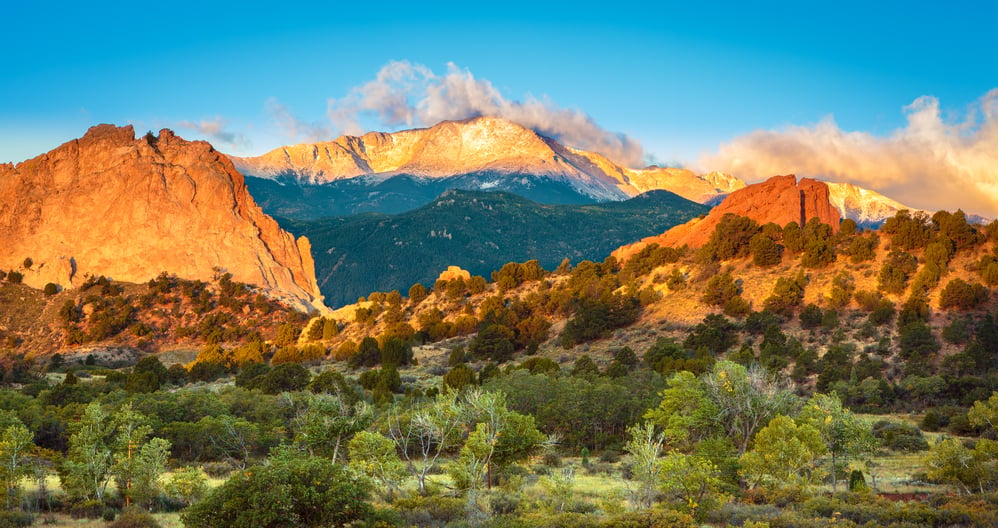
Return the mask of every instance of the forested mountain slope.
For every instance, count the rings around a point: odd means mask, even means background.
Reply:
[[[708,208],[665,191],[652,191],[626,201],[574,206],[540,204],[509,193],[452,190],[445,192],[431,203],[413,211],[392,216],[369,214],[304,222],[282,221],[285,228],[312,241],[320,287],[329,306],[340,306],[372,291],[406,290],[416,282],[430,286],[439,273],[450,265],[456,265],[478,275],[487,275],[507,262],[537,260],[546,268],[553,269],[563,261],[602,260],[616,247],[664,230],[707,212]]]

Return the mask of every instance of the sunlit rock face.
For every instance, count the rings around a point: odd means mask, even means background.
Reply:
[[[188,279],[211,280],[221,269],[232,274],[234,280],[253,284],[301,309],[322,307],[308,239],[296,239],[262,211],[247,192],[243,177],[227,158],[202,141],[189,142],[164,129],[158,134],[135,138],[132,126],[99,125],[91,128],[82,138],[65,143],[52,151],[21,163],[0,165],[0,269],[20,269],[30,257],[32,266],[23,270],[27,284],[40,287],[49,282],[69,287],[79,284],[86,275],[104,275],[120,281],[144,282],[165,271]]]
[[[831,204],[829,188],[825,182],[804,178],[798,181],[795,175],[774,176],[763,182],[751,185],[731,193],[706,216],[675,227],[660,235],[644,239],[638,243],[623,247],[612,253],[619,259],[626,259],[650,243],[676,247],[687,245],[695,249],[706,244],[724,215],[729,213],[751,218],[761,225],[771,222],[783,226],[792,221],[802,225],[809,219],[814,217],[838,230],[840,219],[839,211]]]
[[[525,175],[544,177],[571,187],[577,193],[597,201],[622,200],[652,190],[668,190],[688,199],[702,203],[744,187],[744,182],[724,173],[695,174],[687,170],[653,166],[642,169],[626,168],[599,154],[569,147],[510,121],[491,117],[479,117],[461,121],[446,121],[429,128],[386,133],[374,132],[359,136],[343,136],[329,142],[288,146],[276,149],[258,157],[231,157],[237,169],[247,176],[291,181],[302,184],[317,185],[362,177],[377,181],[401,175],[438,180],[472,174],[489,174],[514,177]],[[484,190],[497,182],[482,181],[480,187]]]

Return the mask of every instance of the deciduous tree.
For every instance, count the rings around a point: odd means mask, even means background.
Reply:
[[[816,479],[816,461],[825,451],[825,446],[818,431],[808,424],[798,424],[789,416],[777,415],[756,435],[754,449],[743,454],[740,459],[741,467],[740,472],[749,482],[752,487],[766,485],[775,487],[794,486],[806,486]]]
[[[653,422],[646,422],[635,425],[628,429],[629,440],[623,448],[630,454],[633,478],[637,483],[638,488],[633,492],[637,503],[644,509],[652,506],[664,469],[659,460],[665,440],[661,432],[657,432]]]
[[[819,432],[830,457],[833,492],[837,492],[837,467],[839,463],[847,463],[850,458],[871,455],[877,445],[868,427],[848,409],[843,408],[838,396],[833,393],[831,395],[817,394],[804,405],[797,421],[808,424]]]
[[[4,426],[0,435],[0,481],[4,486],[7,510],[12,509],[20,496],[21,482],[34,471],[35,464],[30,452],[34,446],[32,433],[9,411],[2,411],[5,415],[2,421]]]
[[[386,501],[392,502],[397,491],[409,473],[397,454],[395,444],[392,440],[380,434],[367,431],[360,431],[350,440],[348,445],[350,458],[349,466],[360,474],[364,475],[371,479],[384,490]]]

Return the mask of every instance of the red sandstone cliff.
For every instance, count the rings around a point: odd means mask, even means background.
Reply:
[[[637,243],[619,248],[612,254],[620,260],[625,260],[645,246],[652,243],[676,247],[686,245],[697,249],[705,244],[724,215],[730,213],[751,218],[760,224],[772,222],[782,226],[793,221],[803,226],[809,218],[816,217],[837,231],[840,220],[839,211],[829,202],[829,187],[824,182],[803,178],[798,182],[795,175],[773,176],[767,180],[733,192],[729,195],[705,217],[675,227],[660,235],[646,238]]]
[[[30,269],[22,269],[27,283],[39,287],[50,281],[67,288],[79,283],[85,274],[104,275],[121,281],[144,282],[165,271],[189,279],[210,280],[218,267],[230,272],[235,280],[260,286],[272,295],[303,309],[322,307],[309,241],[303,237],[296,240],[260,209],[248,193],[242,176],[228,159],[203,141],[188,142],[165,129],[156,137],[149,135],[136,139],[132,126],[99,125],[91,128],[82,138],[65,143],[52,151],[22,163],[0,165],[0,269],[21,269],[26,257],[34,261]]]

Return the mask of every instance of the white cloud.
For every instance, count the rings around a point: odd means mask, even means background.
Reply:
[[[211,142],[217,144],[223,144],[238,148],[249,146],[249,141],[243,134],[227,130],[228,121],[221,117],[217,116],[212,119],[203,119],[197,122],[186,120],[178,122],[176,126],[195,131],[206,137]]]
[[[293,141],[308,142],[330,141],[333,136],[331,129],[318,123],[308,123],[296,117],[290,109],[272,97],[266,101],[265,108],[271,116],[276,126],[289,138]]]
[[[711,170],[722,170],[749,181],[757,181],[773,175],[790,173],[836,181],[846,181],[878,191],[910,206],[932,210],[961,208],[966,211],[998,216],[998,88],[983,96],[957,119],[943,119],[938,99],[930,96],[920,97],[903,109],[907,121],[906,125],[887,136],[877,136],[864,132],[843,131],[831,116],[812,126],[792,126],[778,131],[758,130],[721,145],[717,152],[703,157],[698,165]]]
[[[489,116],[507,119],[574,147],[598,152],[620,163],[638,167],[645,161],[641,143],[623,134],[610,132],[600,127],[590,116],[579,110],[562,108],[550,101],[528,96],[524,101],[514,101],[507,98],[487,80],[475,78],[468,70],[449,63],[446,74],[438,75],[425,66],[404,61],[394,61],[385,65],[373,80],[355,88],[343,98],[327,100],[327,114],[334,127],[349,135],[363,132],[360,122],[361,117],[373,117],[384,126],[397,127],[430,126],[445,120],[458,120],[479,116]]]

